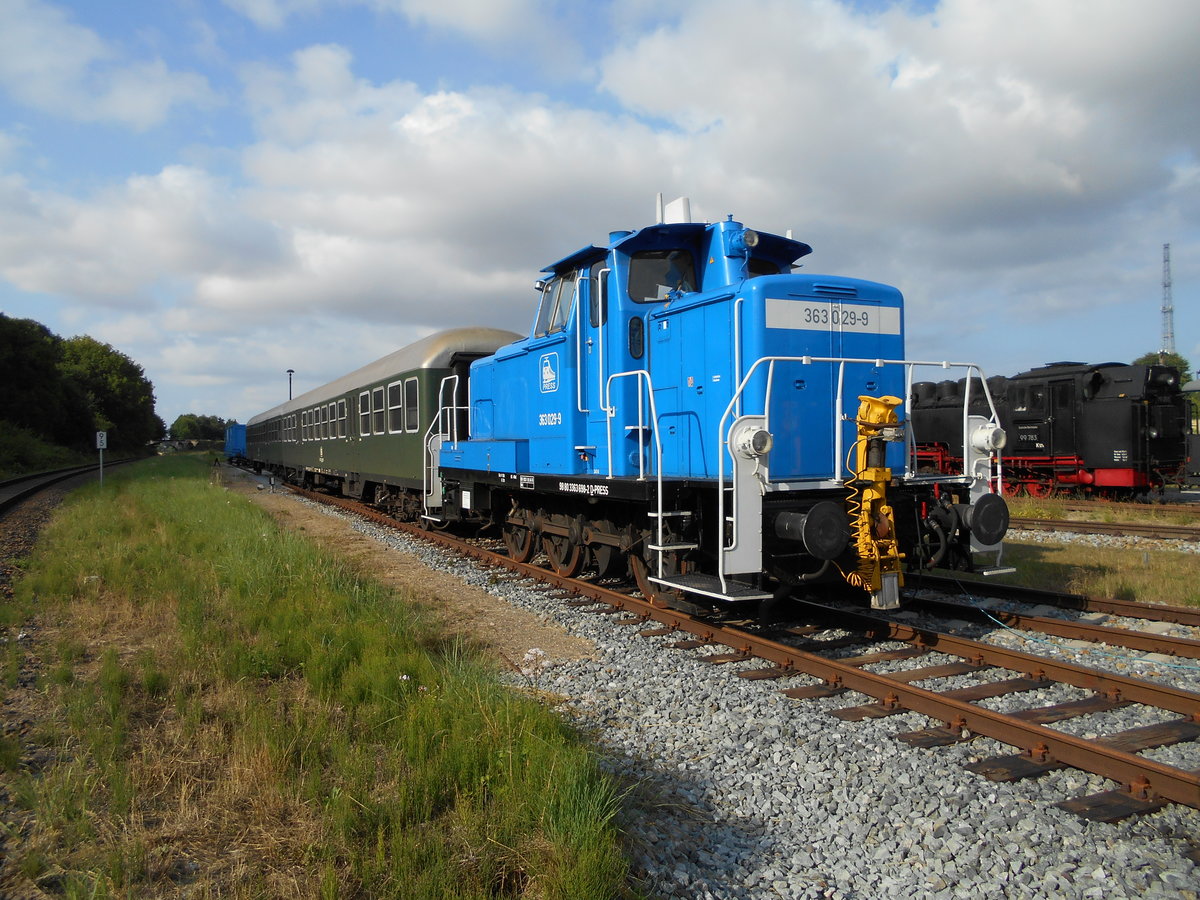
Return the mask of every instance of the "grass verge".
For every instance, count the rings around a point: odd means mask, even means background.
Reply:
[[[175,457],[145,463],[73,496],[45,532],[16,597],[39,622],[40,691],[51,715],[31,739],[41,747],[41,766],[8,765],[2,779],[26,813],[9,824],[7,876],[65,896],[528,898],[621,897],[626,870],[614,821],[620,794],[571,731],[546,708],[499,685],[469,650],[440,636],[419,609],[276,526],[260,509],[208,484],[204,460]],[[5,671],[18,671],[11,657],[28,651],[9,640]],[[14,755],[0,746],[0,764]]]
[[[994,581],[1041,589],[1058,590],[1098,597],[1186,606],[1200,606],[1200,554],[1160,549],[1121,548],[1110,545],[1100,547],[1085,543],[1055,543],[1051,537],[1045,542],[1021,541],[1005,539],[1003,562],[1016,568],[1015,573],[989,578],[959,573],[964,583],[975,581],[989,582]],[[906,583],[916,584],[915,578]]]

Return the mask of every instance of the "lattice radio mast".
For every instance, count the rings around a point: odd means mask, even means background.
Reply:
[[[1162,340],[1160,352],[1160,363],[1165,364],[1167,354],[1175,354],[1175,346],[1173,320],[1173,311],[1172,288],[1170,264],[1170,243],[1163,244],[1163,265],[1162,288],[1163,292],[1162,307]]]

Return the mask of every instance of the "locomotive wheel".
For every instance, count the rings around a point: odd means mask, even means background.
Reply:
[[[615,576],[622,574],[619,570],[624,563],[623,553],[616,547],[611,545],[597,543],[591,545],[591,554],[597,570],[597,577],[602,578]],[[602,520],[591,523],[590,528],[595,531],[606,533],[614,532],[615,526],[609,520]]]
[[[564,577],[576,577],[582,570],[585,557],[583,546],[563,536],[548,534],[544,534],[542,538],[542,548],[548,559],[550,567],[557,575]]]
[[[1050,485],[1043,482],[1036,482],[1033,481],[1025,483],[1024,487],[1027,493],[1030,497],[1039,498],[1046,498],[1051,496],[1054,492],[1054,488]]]
[[[503,526],[503,539],[509,555],[513,559],[518,562],[527,563],[532,559],[535,549],[532,530],[526,526],[510,524],[506,522]]]
[[[639,590],[648,601],[657,607],[678,608],[683,601],[683,593],[677,590],[665,588],[650,580],[650,576],[657,573],[657,561],[653,559],[648,560],[636,551],[631,551],[629,555],[630,569]],[[664,574],[675,574],[678,569],[676,554],[667,553],[664,562]]]

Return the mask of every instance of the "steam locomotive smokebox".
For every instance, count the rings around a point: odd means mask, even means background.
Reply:
[[[960,516],[970,530],[973,537],[983,545],[992,545],[1002,540],[1009,526],[1010,514],[1006,502],[999,494],[984,494],[971,505],[957,505]]]
[[[775,518],[775,533],[781,538],[800,542],[813,557],[823,560],[833,560],[844,551],[850,540],[849,524],[843,506],[832,501],[819,501],[806,513],[792,512],[782,512]]]

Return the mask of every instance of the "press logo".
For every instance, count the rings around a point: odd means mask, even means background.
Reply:
[[[539,361],[541,390],[542,393],[552,393],[558,391],[559,379],[559,361],[557,352],[542,354]]]

